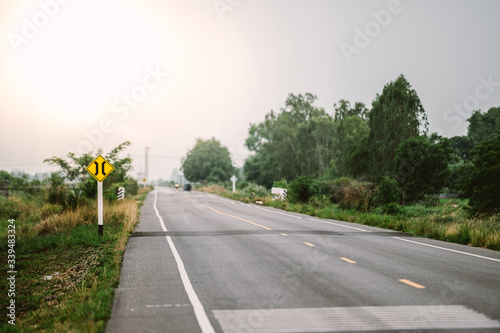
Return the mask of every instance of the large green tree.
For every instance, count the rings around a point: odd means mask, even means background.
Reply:
[[[372,104],[372,108],[369,115],[369,126],[370,130],[368,142],[371,155],[371,175],[375,179],[381,176],[388,176],[395,177],[394,173],[393,162],[396,155],[396,150],[403,141],[427,133],[428,122],[424,109],[416,92],[402,74],[396,80],[385,85],[383,89],[382,94],[378,94]]]
[[[237,172],[232,163],[231,157],[227,148],[223,146],[219,141],[214,138],[207,140],[205,140],[198,138],[193,148],[187,152],[186,156],[181,159],[183,174],[190,181],[196,182],[201,181],[214,181],[216,182],[229,180],[232,174]]]
[[[249,150],[255,153],[246,163],[244,169],[248,180],[267,179],[260,184],[273,184],[267,177],[273,175],[277,179],[285,178],[291,180],[301,175],[308,175],[312,177],[322,177],[330,173],[330,164],[333,152],[332,140],[334,128],[333,123],[333,118],[322,109],[314,106],[317,96],[307,93],[303,95],[296,95],[290,94],[285,102],[285,107],[280,109],[279,114],[272,111],[265,116],[264,122],[257,124],[251,124],[249,131],[249,136],[246,141],[246,145]],[[275,169],[275,173],[268,170],[271,166]],[[265,173],[269,176],[261,176]]]
[[[451,159],[453,151],[448,139],[434,134],[429,137],[424,136],[414,137],[406,140],[401,143],[396,151],[394,162],[396,178],[404,192],[406,201],[415,201],[420,199],[426,194],[437,194],[443,187],[448,179],[449,173],[448,165]]]
[[[472,157],[472,163],[463,167],[461,180],[462,188],[466,194],[470,196],[469,205],[473,213],[484,213],[489,214],[500,213],[500,134],[495,137],[485,141],[474,149],[471,153]]]
[[[486,140],[491,139],[500,134],[500,107],[491,107],[487,112],[483,113],[480,111],[474,111],[470,118],[468,119],[469,123],[468,130],[468,136],[472,141],[475,147]]]

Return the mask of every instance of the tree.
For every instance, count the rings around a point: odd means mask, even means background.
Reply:
[[[449,176],[445,186],[448,188],[449,193],[456,193],[461,194],[461,189],[460,180],[464,166],[470,163],[470,153],[474,146],[472,140],[467,136],[456,136],[449,139],[452,148],[454,152],[450,163],[448,167],[449,171]]]
[[[100,154],[113,165],[115,169],[106,179],[103,184],[103,188],[104,194],[108,199],[112,199],[116,198],[116,188],[121,185],[125,185],[127,193],[130,193],[129,189],[137,187],[136,180],[126,175],[132,168],[132,159],[128,156],[123,158],[119,156],[131,143],[127,141],[114,148],[110,153],[103,155],[102,148],[95,152],[89,152],[77,157],[73,152],[68,153],[67,158],[55,157],[45,159],[44,162],[60,168],[60,172],[64,180],[74,183],[78,186],[73,190],[73,194],[76,198],[76,202],[81,195],[92,200],[97,194],[97,181],[87,172],[86,167]]]
[[[469,205],[472,212],[475,213],[495,214],[500,212],[500,135],[485,141],[474,149],[471,153],[472,155],[472,164],[464,166],[461,180],[462,188],[466,194],[470,196]]]
[[[297,95],[290,94],[285,102],[285,107],[280,109],[279,114],[272,111],[266,115],[264,122],[257,124],[251,124],[249,131],[249,136],[246,141],[247,148],[256,154],[246,163],[245,170],[253,173],[246,179],[265,179],[266,186],[271,186],[274,180],[283,178],[291,180],[301,175],[308,175],[312,177],[322,177],[330,173],[330,165],[333,149],[332,143],[333,131],[333,118],[322,109],[314,106],[317,96],[307,93],[303,95]],[[271,174],[276,179],[268,179],[271,173],[266,169],[271,166],[277,171]],[[268,174],[262,177],[258,174]]]
[[[469,160],[470,158],[470,152],[474,147],[472,140],[467,136],[457,136],[450,138],[450,142],[452,149],[453,147],[456,162]]]
[[[221,145],[219,141],[214,138],[207,140],[205,140],[198,138],[194,147],[188,151],[186,156],[182,158],[181,162],[184,175],[187,179],[194,182],[203,181],[227,181],[236,170],[233,166],[229,152],[227,148]]]
[[[369,115],[369,111],[366,107],[364,103],[360,102],[355,102],[354,107],[351,107],[350,102],[341,98],[338,105],[334,102],[335,116],[335,120],[344,119],[348,117],[354,116],[358,117],[362,119],[368,119]]]
[[[474,111],[470,118],[468,119],[469,123],[468,130],[468,135],[472,141],[475,147],[486,140],[491,139],[498,135],[500,132],[500,107],[494,107],[489,109],[486,113],[482,113],[479,111]]]
[[[266,148],[261,148],[257,154],[252,155],[247,158],[243,167],[243,171],[245,175],[246,181],[254,182],[263,186],[267,188],[271,188],[275,180],[279,178],[279,167],[277,163],[273,158]]]
[[[334,130],[332,134],[333,156],[333,165],[336,177],[361,177],[368,173],[368,161],[366,151],[366,143],[369,134],[368,115],[368,110],[363,103],[356,102],[354,107],[352,108],[347,100],[339,100],[339,106],[334,103],[335,111]]]
[[[0,186],[3,187],[7,187],[10,183],[11,179],[11,175],[6,171],[2,170],[0,170]]]
[[[381,95],[377,95],[372,104],[372,108],[369,115],[369,126],[370,130],[368,143],[371,154],[371,174],[374,179],[384,176],[389,176],[394,177],[393,170],[393,165],[396,154],[396,150],[402,142],[410,138],[418,137],[421,134],[426,134],[428,124],[425,112],[416,91],[412,89],[410,84],[402,74],[396,80],[385,85]]]
[[[396,151],[394,162],[396,178],[404,192],[405,200],[410,202],[420,200],[426,194],[437,194],[445,184],[448,178],[448,167],[453,151],[449,143],[449,139],[440,137],[435,133],[429,137],[422,136],[410,138],[402,142]]]
[[[315,181],[307,176],[299,176],[288,184],[288,200],[293,203],[307,203],[311,197],[316,193],[315,185]]]

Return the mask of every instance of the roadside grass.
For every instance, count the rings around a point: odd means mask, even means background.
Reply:
[[[104,236],[98,236],[97,219],[97,209],[94,202],[71,211],[63,211],[58,206],[46,204],[43,199],[24,196],[0,200],[0,213],[2,228],[0,236],[3,255],[0,259],[0,265],[5,273],[9,270],[7,263],[7,250],[6,220],[15,218],[16,228],[16,297],[16,326],[9,325],[5,313],[0,326],[0,331],[9,332],[103,332],[111,311],[114,289],[118,284],[123,251],[138,219],[139,208],[150,189],[141,189],[137,196],[117,202],[104,202]],[[3,291],[0,295],[2,304],[8,304],[6,279],[2,279],[1,286]]]
[[[366,213],[354,210],[347,210],[339,208],[337,204],[332,204],[319,206],[311,204],[293,204],[287,201],[272,200],[271,195],[254,200],[261,200],[264,205],[292,212],[301,213],[316,217],[350,222],[399,231],[411,234],[415,236],[424,237],[456,243],[496,250],[500,250],[500,215],[481,217],[471,217],[466,210],[468,200],[452,199],[440,199],[440,205],[436,207],[428,207],[418,204],[404,207],[404,212],[394,215],[384,214],[380,208],[376,208]],[[213,185],[209,187],[198,188],[195,190],[215,193],[228,198],[246,202],[250,202],[250,198],[244,198],[237,191],[235,194],[221,186]]]

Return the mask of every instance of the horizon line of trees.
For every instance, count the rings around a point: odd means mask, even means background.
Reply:
[[[386,84],[381,93],[376,95],[370,109],[360,101],[353,104],[343,99],[334,104],[334,112],[332,116],[322,108],[315,106],[317,97],[310,93],[294,95],[290,93],[283,106],[277,113],[273,110],[266,114],[262,122],[250,124],[245,144],[252,154],[246,160],[243,167],[244,180],[271,188],[276,181],[284,180],[289,182],[302,176],[320,180],[331,180],[346,177],[375,184],[387,178],[396,180],[405,201],[412,202],[420,200],[426,195],[438,194],[444,187],[453,192],[471,196],[476,190],[469,178],[478,176],[474,164],[481,159],[480,154],[494,154],[495,145],[490,143],[487,149],[480,148],[481,144],[494,140],[500,133],[500,107],[494,107],[483,113],[479,110],[474,111],[470,117],[467,135],[447,138],[429,132],[427,116],[417,93],[402,74],[397,79]],[[195,146],[182,160],[182,168],[187,179],[194,181],[227,181],[233,172],[241,177],[232,163],[229,152],[216,138],[208,140],[197,139]],[[490,167],[488,172],[496,172],[494,167]],[[499,202],[492,202],[493,206],[499,206]]]

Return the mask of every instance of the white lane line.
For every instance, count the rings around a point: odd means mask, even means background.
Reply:
[[[298,219],[302,219],[301,217],[288,214],[265,209],[260,207],[255,206],[255,208],[271,213],[273,213],[283,215],[294,218]]]
[[[195,291],[190,281],[181,258],[170,236],[166,236],[167,241],[174,256],[184,287],[194,311],[196,317],[202,333],[215,333],[215,331],[209,320],[204,308]],[[156,206],[157,198],[157,192],[155,191],[154,209],[159,220],[161,224],[163,231],[168,231],[160,215]]]
[[[179,273],[180,273],[183,284],[189,299],[193,307],[193,309],[202,333],[216,333],[210,322],[204,308],[195,291],[190,281],[182,261],[170,236],[166,236],[166,237],[178,266]]]
[[[332,222],[324,221],[312,218],[307,218],[310,220],[322,223],[330,224],[346,228],[357,230],[365,232],[372,232],[370,231],[359,228],[348,226],[341,224]]]
[[[226,201],[232,204],[234,204],[236,203],[230,200],[226,199],[223,201]]]
[[[439,249],[447,251],[466,255],[475,257],[492,261],[500,262],[500,259],[497,259],[474,254],[456,250],[446,248],[434,245],[418,242],[410,240],[397,237],[392,237],[392,238],[407,242],[408,242],[421,245]]]
[[[446,251],[462,254],[471,256],[488,260],[493,261],[500,262],[500,259],[492,258],[465,252],[457,250],[450,249],[434,245],[419,242],[401,238],[399,237],[390,237],[392,238],[407,242],[408,242],[421,245],[439,249]],[[359,228],[344,225],[332,222],[329,222],[316,219],[312,218],[307,219],[312,220],[318,222],[330,224],[335,225],[346,228],[348,228],[365,232],[372,232],[370,231]]]
[[[155,196],[154,203],[154,209],[157,216],[160,222],[162,228],[166,233],[167,229],[161,216],[160,215],[156,205],[158,197],[157,192],[158,191],[154,191]]]
[[[189,307],[192,305],[188,304],[156,304],[152,305],[145,305],[146,308],[163,308],[161,307],[168,308],[172,308]]]

